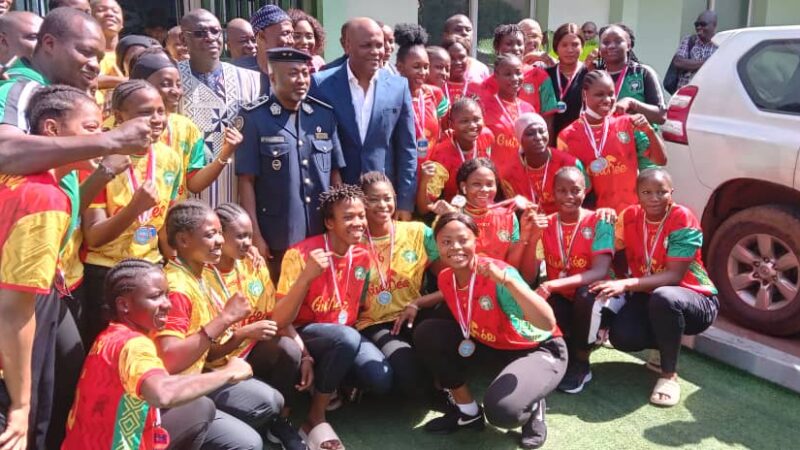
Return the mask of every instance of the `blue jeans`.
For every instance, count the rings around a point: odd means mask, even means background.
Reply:
[[[315,388],[317,392],[328,394],[334,392],[346,378],[354,380],[357,387],[377,393],[386,393],[391,389],[392,370],[381,351],[352,327],[337,324],[315,323],[306,326],[298,331],[315,362]]]

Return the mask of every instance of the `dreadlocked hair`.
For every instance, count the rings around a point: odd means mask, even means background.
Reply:
[[[633,30],[622,22],[614,24],[606,25],[600,29],[598,35],[602,41],[602,35],[607,31],[613,28],[619,28],[627,34],[629,43],[628,56],[629,61],[632,61],[638,63],[640,62],[638,58],[635,54],[633,50],[635,45],[635,36]]]
[[[104,285],[103,314],[110,320],[117,319],[116,302],[117,298],[125,295],[136,289],[139,285],[144,275],[149,272],[162,270],[160,266],[142,259],[124,259],[109,270],[105,278]]]
[[[348,184],[332,185],[328,190],[320,194],[319,199],[321,213],[323,220],[333,218],[333,209],[335,205],[340,202],[358,200],[363,203],[364,199],[364,194],[361,188],[357,186]]]
[[[394,189],[392,183],[385,173],[380,171],[372,171],[364,173],[360,176],[359,182],[362,192],[365,192],[372,186],[379,183],[385,183],[392,187],[392,191]]]
[[[397,60],[402,61],[404,60],[411,49],[416,46],[420,46],[425,47],[428,42],[428,34],[424,27],[420,25],[412,23],[401,23],[396,25],[394,29],[395,41],[398,47]]]
[[[214,212],[207,204],[198,200],[188,199],[176,204],[169,209],[165,218],[168,244],[173,248],[177,248],[177,234],[183,232],[191,232],[196,229],[209,214]]]
[[[478,102],[475,98],[467,96],[469,97],[461,97],[454,102],[451,106],[450,113],[451,118],[457,115],[470,108],[475,108],[482,116],[482,111]]]
[[[499,180],[498,173],[495,165],[491,159],[483,157],[478,158],[465,161],[459,168],[456,174],[456,180],[457,184],[467,181],[468,178],[472,173],[481,168],[486,168],[492,171],[496,180]]]
[[[63,120],[66,116],[77,108],[82,103],[95,104],[92,98],[88,96],[85,92],[73,87],[65,85],[50,85],[42,88],[35,92],[31,98],[27,110],[27,115],[28,121],[34,134],[42,134],[41,126],[45,119],[50,119]]]
[[[214,210],[220,221],[223,231],[224,231],[238,218],[243,215],[247,217],[247,212],[239,205],[235,203],[224,203],[217,206]]]
[[[493,46],[495,52],[497,52],[503,39],[507,36],[514,34],[519,34],[523,37],[523,32],[517,24],[501,24],[496,27],[494,31]]]
[[[605,79],[609,80],[613,85],[613,80],[607,71],[603,70],[593,70],[586,74],[582,83],[582,90],[586,90],[590,88],[594,84],[598,81]]]
[[[121,110],[124,103],[130,96],[139,91],[145,89],[156,89],[154,86],[145,80],[137,79],[131,79],[120,84],[113,90],[111,107],[113,111],[117,111]]]

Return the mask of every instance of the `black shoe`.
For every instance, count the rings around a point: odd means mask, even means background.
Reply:
[[[270,442],[281,445],[282,448],[288,450],[306,450],[307,446],[296,430],[287,418],[283,417],[277,417],[272,423],[269,428],[267,438]]]
[[[429,394],[430,408],[435,411],[445,413],[453,409],[457,408],[451,393],[445,389],[436,389]]]
[[[457,431],[461,429],[483,430],[485,426],[485,420],[482,407],[479,406],[478,412],[475,416],[462,413],[457,407],[445,413],[445,415],[431,420],[424,425],[425,431],[438,434],[449,434]]]
[[[520,441],[520,446],[525,449],[537,449],[543,446],[547,437],[547,427],[545,421],[545,417],[546,403],[545,399],[541,399],[536,410],[532,414],[529,420],[522,426],[522,435]]]
[[[592,375],[589,363],[582,361],[576,361],[569,364],[566,373],[564,377],[558,386],[558,390],[570,394],[576,394],[582,391],[586,383],[592,380]]]

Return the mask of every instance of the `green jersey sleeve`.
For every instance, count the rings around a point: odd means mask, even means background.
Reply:
[[[603,220],[598,220],[595,225],[594,234],[594,238],[592,244],[592,254],[607,253],[614,253],[614,225]]]
[[[667,257],[673,259],[692,259],[697,251],[702,247],[703,241],[703,235],[701,230],[694,228],[683,228],[671,232],[668,237],[667,250]]]
[[[529,322],[525,320],[523,311],[508,289],[498,283],[496,290],[497,301],[501,309],[508,318],[515,330],[523,337],[534,342],[541,342],[551,338],[552,332],[543,330],[537,328]],[[524,284],[525,282],[517,270],[511,266],[505,269],[509,280],[516,280]]]
[[[557,103],[552,83],[549,77],[539,86],[540,108],[541,114],[545,114],[557,110]]]
[[[423,225],[423,242],[424,246],[429,262],[437,261],[440,257],[438,249],[432,229],[426,225]]]

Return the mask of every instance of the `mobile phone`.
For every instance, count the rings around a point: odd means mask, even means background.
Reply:
[[[604,59],[601,57],[599,57],[595,60],[594,65],[596,70],[604,70],[606,69],[606,65]]]

